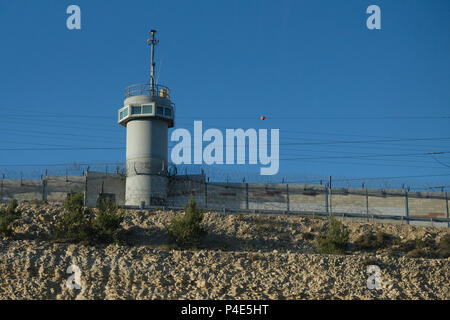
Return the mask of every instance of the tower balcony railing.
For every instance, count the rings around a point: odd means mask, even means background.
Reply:
[[[130,86],[125,89],[125,98],[141,95],[145,95],[162,97],[170,99],[170,90],[168,87],[161,85],[153,85],[153,90],[150,85],[151,84],[148,83],[144,84],[135,84]]]

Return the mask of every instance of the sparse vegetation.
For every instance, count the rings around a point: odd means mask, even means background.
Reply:
[[[82,193],[69,193],[63,204],[64,211],[57,224],[54,236],[55,240],[67,242],[90,242],[93,240],[94,232],[92,226],[92,211],[83,207],[84,203],[84,197]]]
[[[408,252],[413,250],[416,249],[416,241],[414,240],[405,240],[407,241],[403,241],[398,244],[398,249],[403,252]]]
[[[56,227],[54,238],[58,241],[80,243],[105,243],[118,242],[121,229],[120,225],[123,219],[123,213],[118,213],[118,207],[108,199],[102,199],[99,203],[97,210],[97,214],[95,214],[89,209],[84,207],[84,197],[82,193],[70,193],[64,202],[64,212],[59,221]]]
[[[196,203],[192,196],[185,207],[185,213],[174,218],[170,224],[167,228],[170,235],[175,241],[178,246],[183,247],[197,247],[202,239],[207,233],[202,224],[203,217],[203,213],[197,208]]]
[[[421,238],[411,239],[404,241],[397,240],[397,239],[393,241],[393,245],[390,249],[390,254],[395,255],[400,255],[404,254],[408,257],[417,258],[446,258],[450,256],[450,235],[448,234],[442,238],[439,244],[430,238]]]
[[[317,250],[319,253],[330,254],[340,254],[344,253],[348,243],[349,237],[349,230],[338,220],[331,214],[326,227],[326,232],[318,237],[316,240]]]
[[[390,243],[390,236],[382,231],[379,231],[375,234],[372,232],[365,234],[364,234],[357,238],[356,242],[355,240],[355,245],[357,250],[377,250],[382,248],[386,248]]]
[[[121,224],[124,218],[124,212],[118,210],[118,206],[114,203],[108,198],[104,198],[99,201],[97,208],[97,212],[95,217],[92,221],[92,225],[95,232],[96,239],[100,242],[109,243],[114,242],[116,243],[120,241],[121,229]]]
[[[20,212],[17,208],[18,204],[17,200],[13,199],[14,200],[11,200],[6,210],[1,210],[0,213],[0,235],[10,237],[14,235],[14,232],[12,227],[14,222],[20,218]]]
[[[439,246],[438,253],[441,258],[446,258],[450,257],[450,233],[448,233],[444,236],[443,236],[439,243]]]

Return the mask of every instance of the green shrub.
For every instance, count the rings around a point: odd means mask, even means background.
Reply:
[[[95,215],[90,209],[84,207],[84,197],[82,193],[70,193],[64,202],[64,212],[57,225],[55,235],[55,239],[61,241],[78,243],[79,242],[92,244],[93,243],[106,243],[117,242],[120,240],[121,228],[121,223],[123,220],[123,212],[118,213],[118,207],[110,199],[104,198],[99,201],[97,207],[97,211]]]
[[[434,249],[436,248],[436,244],[435,241],[429,238],[422,239],[418,238],[415,239],[415,244],[416,248],[422,249],[427,248]]]
[[[416,249],[416,241],[414,240],[408,240],[400,242],[399,247],[400,250],[404,252],[408,252],[413,250]]]
[[[200,242],[202,238],[206,235],[206,230],[202,227],[203,214],[196,206],[195,200],[192,196],[185,207],[185,213],[174,218],[170,224],[167,228],[170,235],[175,241],[178,246],[185,247],[196,247]]]
[[[378,231],[375,235],[373,232],[367,233],[369,234],[364,234],[357,238],[356,242],[355,240],[355,245],[357,250],[375,250],[387,247],[389,244],[390,236],[382,231]]]
[[[121,228],[121,224],[124,218],[124,214],[123,211],[119,212],[118,210],[118,206],[114,203],[108,198],[102,198],[98,203],[97,208],[97,212],[95,217],[92,221],[92,225],[95,235],[96,240],[100,242],[110,243],[113,242],[119,242],[122,229]]]
[[[12,226],[14,221],[15,221],[20,218],[21,215],[19,210],[17,210],[18,204],[17,199],[12,199],[14,200],[11,200],[6,210],[1,210],[0,213],[0,235],[10,237],[14,235],[14,232]]]
[[[69,193],[63,204],[64,211],[57,224],[54,236],[55,239],[60,241],[75,242],[90,242],[94,240],[94,231],[92,225],[92,211],[83,207],[84,203],[84,197],[82,193]]]
[[[336,254],[343,253],[346,249],[349,238],[349,230],[338,220],[332,215],[331,215],[328,221],[326,229],[327,229],[326,233],[319,236],[316,240],[317,250],[319,253],[330,254]]]
[[[449,233],[444,236],[443,236],[441,240],[440,240],[438,253],[440,257],[445,258],[446,258],[450,257],[450,233]]]

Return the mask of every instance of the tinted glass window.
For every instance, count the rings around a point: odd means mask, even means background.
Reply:
[[[153,113],[153,106],[151,105],[144,105],[142,111],[143,114],[149,114]]]
[[[139,114],[141,114],[141,107],[139,106],[133,106],[131,112],[132,115]]]

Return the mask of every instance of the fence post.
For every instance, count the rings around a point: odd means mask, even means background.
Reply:
[[[84,192],[85,190],[84,195],[84,205],[87,206],[88,189],[88,170],[86,170],[85,173],[85,185]]]
[[[448,197],[448,192],[445,192],[446,206],[447,219],[449,219],[449,212]],[[448,227],[450,227],[450,221],[448,221]]]
[[[46,177],[42,177],[42,201],[45,202],[47,201],[47,181]]]
[[[329,180],[329,214],[332,215],[332,183],[331,185],[332,179],[330,175]]]
[[[406,220],[406,224],[409,224],[409,213],[408,196],[408,191],[405,191],[405,212]]]
[[[246,192],[246,210],[249,210],[249,202],[248,191],[249,187],[248,189],[248,184],[247,182],[245,186]]]
[[[286,184],[286,191],[287,193],[286,198],[287,204],[286,202],[287,206],[287,212],[291,211],[290,210],[290,205],[289,190],[289,186],[290,185]]]
[[[369,221],[369,201],[368,194],[368,190],[367,188],[365,189],[366,193],[366,213],[368,221]]]

